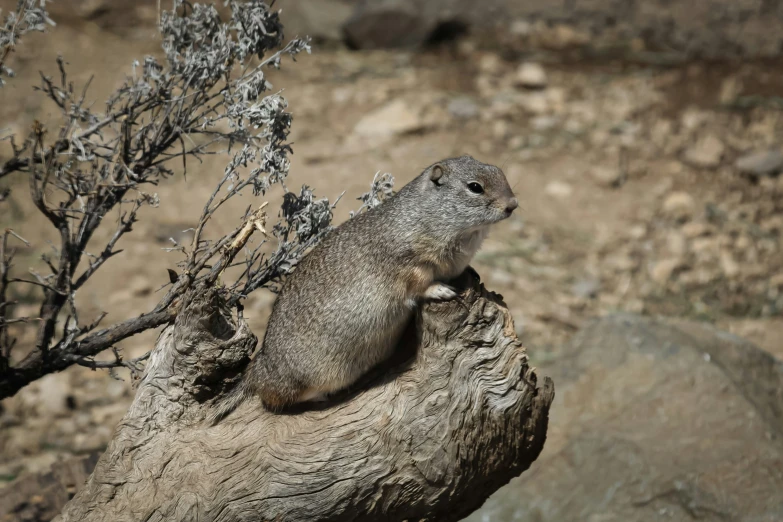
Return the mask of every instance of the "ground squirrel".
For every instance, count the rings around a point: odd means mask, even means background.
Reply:
[[[330,393],[346,388],[390,355],[419,300],[445,300],[455,297],[455,290],[443,283],[463,273],[487,234],[489,226],[508,217],[519,204],[500,168],[464,156],[435,163],[380,205],[350,219],[332,231],[304,258],[284,283],[274,305],[261,349],[245,371],[240,383],[218,407],[213,422],[232,411],[246,396],[257,395],[268,409],[277,410],[296,403],[318,400]]]

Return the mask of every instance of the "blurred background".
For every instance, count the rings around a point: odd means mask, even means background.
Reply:
[[[497,226],[473,264],[488,287],[503,294],[534,365],[555,379],[557,393],[546,447],[534,467],[493,497],[471,521],[783,520],[783,245],[783,155],[780,148],[783,131],[783,0],[366,0],[277,0],[287,36],[310,35],[314,51],[270,74],[275,90],[282,89],[294,116],[292,169],[287,184],[293,190],[306,183],[331,201],[346,191],[334,214],[342,222],[378,171],[392,173],[399,188],[436,160],[463,154],[503,167],[522,204],[513,217]],[[55,56],[62,54],[77,85],[94,77],[89,95],[99,106],[145,54],[160,55],[157,1],[56,0],[48,8],[57,25],[46,34],[28,34],[11,59],[18,76],[0,91],[0,128],[25,136],[36,118],[45,123],[60,114],[30,87],[39,83],[39,71],[56,75]],[[104,448],[134,395],[126,375],[75,367],[39,380],[0,404],[0,490],[18,487],[18,480],[76,456],[93,455]],[[87,310],[109,310],[108,320],[121,320],[151,309],[177,256],[162,249],[192,226],[228,159],[215,155],[157,187],[161,207],[144,209],[134,233],[123,239],[124,253],[108,262],[79,296]],[[0,180],[2,187],[21,187],[0,210],[0,219],[34,244],[19,253],[16,264],[35,266],[51,238],[24,191],[25,178],[11,175]],[[620,321],[645,316],[670,324],[692,321],[668,335],[637,327],[633,353],[618,354],[610,334],[597,335],[594,318],[609,315]],[[260,290],[249,298],[245,314],[260,337],[275,295]],[[150,331],[122,344],[129,357],[146,353],[155,341]],[[234,227],[248,203],[247,198],[218,219],[218,226]],[[718,339],[732,346],[730,367],[710,353]],[[34,519],[29,506],[8,520]],[[737,336],[705,334],[700,323]],[[0,162],[11,156],[8,142],[0,142]],[[0,0],[4,14],[15,6],[14,0]],[[267,195],[274,208],[279,200],[280,190]],[[607,342],[589,344],[590,334]]]

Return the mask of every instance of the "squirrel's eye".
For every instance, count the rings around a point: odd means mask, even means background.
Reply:
[[[472,182],[468,183],[468,189],[472,192],[478,194],[480,194],[484,192],[483,188],[479,183],[475,182]]]

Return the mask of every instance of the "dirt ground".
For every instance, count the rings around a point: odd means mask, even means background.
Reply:
[[[491,234],[474,264],[488,287],[503,294],[534,363],[544,367],[557,361],[559,347],[590,317],[620,310],[709,321],[783,357],[783,177],[770,174],[758,155],[781,145],[783,68],[769,63],[691,63],[668,67],[611,62],[583,63],[552,54],[509,53],[503,48],[486,49],[470,38],[419,52],[364,52],[320,48],[270,76],[275,89],[283,89],[294,117],[292,174],[286,184],[294,190],[304,183],[332,201],[346,191],[335,213],[338,223],[346,218],[377,172],[392,172],[399,187],[436,160],[464,153],[503,167],[522,207]],[[23,473],[44,469],[54,461],[104,448],[133,395],[129,380],[116,380],[104,371],[73,368],[37,381],[0,405],[0,488]],[[35,119],[48,122],[56,112],[32,89],[40,69],[52,74],[57,53],[64,55],[77,86],[95,75],[90,92],[98,104],[130,71],[133,60],[157,51],[154,10],[140,8],[140,26],[121,30],[79,17],[63,21],[47,36],[31,35],[13,56],[18,75],[0,93],[0,120],[9,132],[25,133]],[[156,303],[177,254],[164,251],[169,238],[189,229],[223,169],[226,158],[214,157],[159,186],[160,208],[145,210],[135,232],[122,241],[123,254],[112,259],[78,297],[88,313],[111,312],[105,321],[120,320],[147,311]],[[26,197],[24,178],[12,176],[2,181],[13,189],[11,202],[0,207],[0,220],[32,242],[33,248],[20,251],[16,266],[38,266],[50,236]],[[274,297],[266,291],[250,297],[245,314],[260,337]],[[123,348],[129,356],[141,355],[152,347],[154,332],[125,341]],[[233,226],[250,200],[246,199],[220,215],[214,232]],[[280,190],[267,195],[272,207],[279,203]],[[0,159],[8,157],[7,142],[1,142]],[[16,312],[23,316],[31,305],[22,304]],[[30,340],[22,334],[20,352]]]

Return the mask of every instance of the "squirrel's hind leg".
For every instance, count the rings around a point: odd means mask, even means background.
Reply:
[[[311,388],[304,391],[299,397],[296,402],[327,402],[329,399],[329,394],[321,390],[315,388]]]

